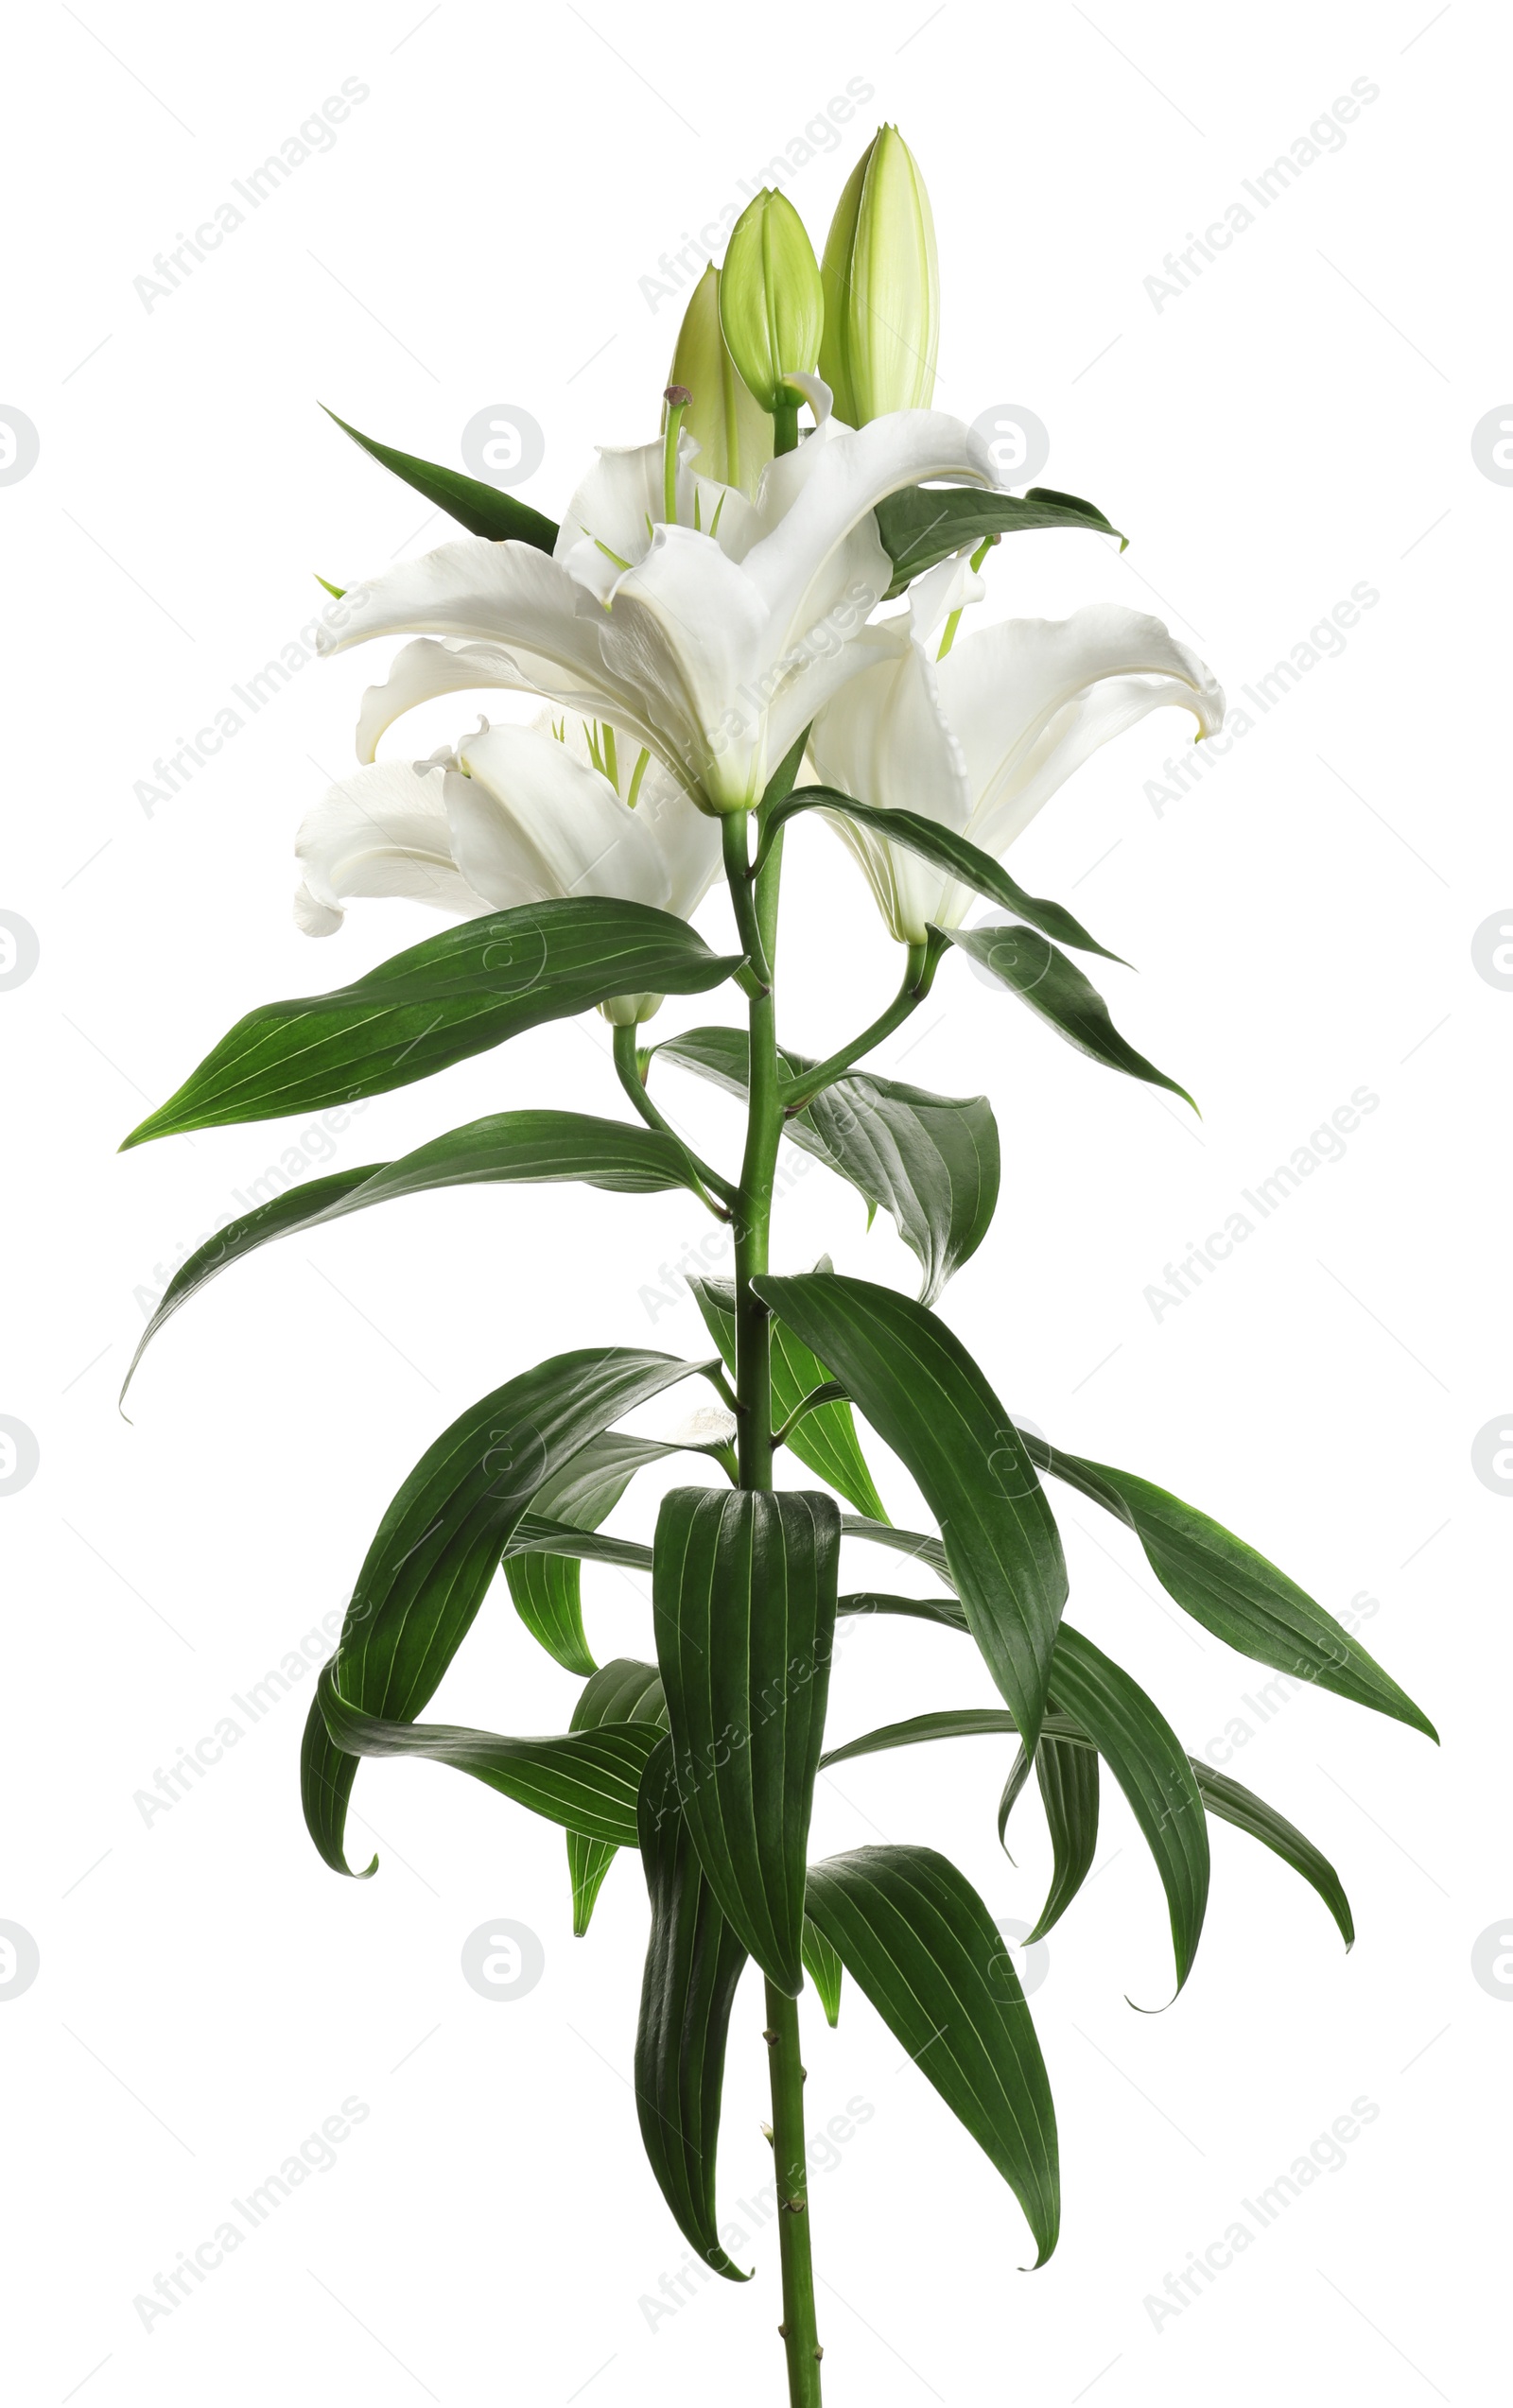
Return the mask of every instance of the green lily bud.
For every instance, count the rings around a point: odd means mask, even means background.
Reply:
[[[670,385],[685,388],[692,396],[682,424],[700,444],[697,472],[753,495],[762,469],[773,455],[773,421],[752,394],[738,371],[722,330],[720,315],[721,271],[711,264],[693,291],[682,322],[670,374]]]
[[[786,382],[793,375],[812,373],[818,364],[824,316],[824,300],[820,270],[801,217],[780,191],[764,188],[742,214],[730,237],[719,289],[721,326],[736,368],[760,407],[779,421],[795,421],[799,397]]]
[[[939,273],[933,221],[926,187],[913,157],[896,127],[883,126],[844,186],[826,241],[822,270],[825,314],[819,371],[833,391],[836,416],[856,428],[887,411],[930,407],[933,394],[939,331]]]

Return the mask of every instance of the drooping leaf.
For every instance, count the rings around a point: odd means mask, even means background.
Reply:
[[[519,1617],[545,1650],[568,1671],[585,1676],[596,1670],[583,1627],[580,1566],[584,1555],[649,1570],[652,1551],[643,1547],[627,1556],[628,1542],[606,1542],[598,1534],[598,1526],[617,1504],[635,1470],[676,1450],[668,1445],[608,1432],[593,1440],[530,1499],[530,1509],[513,1533],[505,1558],[506,1581]]]
[[[1312,1885],[1330,1909],[1348,1950],[1354,1944],[1354,1924],[1348,1901],[1336,1870],[1312,1842],[1276,1810],[1226,1776],[1192,1757],[1192,1771],[1208,1812],[1231,1824],[1264,1844]]]
[[[980,1244],[991,1221],[1000,1187],[1000,1161],[997,1125],[987,1098],[949,1099],[867,1072],[851,1071],[785,1122],[785,1134],[798,1148],[824,1162],[860,1190],[873,1211],[880,1204],[890,1213],[904,1242],[915,1253],[925,1273],[920,1301],[930,1304]],[[744,1100],[749,1042],[741,1030],[710,1027],[695,1030],[665,1042],[655,1051]],[[818,1066],[813,1060],[788,1049],[779,1049],[779,1083],[801,1078]]]
[[[554,523],[526,503],[485,482],[387,446],[365,435],[329,409],[325,412],[362,449],[437,507],[448,513],[472,534],[494,541],[520,540],[550,555],[559,531]]]
[[[322,1669],[314,1709],[322,1713],[332,1745],[344,1757],[414,1757],[441,1762],[463,1772],[549,1820],[612,1845],[636,1844],[636,1802],[645,1764],[660,1735],[657,1726],[645,1723],[609,1724],[561,1737],[516,1738],[469,1728],[413,1723],[367,1714],[345,1700],[337,1687],[335,1658]]]
[[[767,828],[774,831],[798,813],[817,808],[844,817],[864,829],[920,857],[955,880],[1014,912],[1048,937],[1115,961],[1122,961],[1092,938],[1069,909],[1053,902],[1032,897],[991,856],[945,823],[910,810],[868,805],[839,789],[823,785],[796,788],[772,812]]]
[[[797,1458],[865,1515],[886,1522],[888,1517],[861,1452],[850,1406],[838,1400],[815,1408],[794,1426],[787,1442]],[[796,1406],[829,1377],[799,1337],[781,1324],[773,1325],[770,1371],[773,1428],[780,1427]],[[735,1370],[735,1286],[730,1280],[693,1276],[687,1282],[709,1332],[729,1370]]]
[[[1017,1725],[1012,1713],[1000,1706],[936,1709],[870,1731],[827,1751],[821,1758],[822,1770],[844,1761],[932,1741],[982,1736],[1017,1736]],[[1061,1736],[1063,1718],[1050,1711],[1042,1722],[1042,1735]]]
[[[1079,1730],[1073,1739],[1044,1726],[1034,1762],[1052,1847],[1052,1877],[1047,1897],[1026,1945],[1045,1937],[1070,1905],[1090,1870],[1098,1842],[1100,1808],[1099,1758]],[[1028,1771],[1028,1759],[1021,1745],[1000,1799],[998,1834],[1002,1845],[1009,1812]]]
[[[593,1673],[585,1683],[570,1721],[569,1733],[598,1728],[606,1724],[645,1723],[663,1732],[667,1724],[660,1677],[653,1667],[631,1658],[617,1658]],[[598,1895],[617,1850],[609,1842],[570,1828],[565,1836],[573,1900],[573,1935],[585,1935]]]
[[[1189,1758],[1156,1706],[1133,1679],[1081,1633],[1064,1624],[1058,1636],[1052,1676],[1055,1702],[1091,1740],[1122,1788],[1152,1852],[1168,1901],[1179,1992],[1191,1971],[1205,1916],[1209,1877],[1209,1852],[1203,1803]]]
[[[840,1957],[812,1920],[806,1914],[802,1937],[802,1952],[804,1964],[813,1983],[830,2029],[838,2027],[843,1970]]]
[[[643,2143],[660,2189],[683,2234],[714,2270],[732,2279],[744,2279],[718,2240],[716,2161],[724,2061],[731,2006],[748,1953],[722,1914],[692,1842],[679,1801],[671,1741],[661,1739],[648,1761],[640,1800],[639,1843],[652,1907],[635,2054],[635,2088]]]
[[[410,1724],[433,1694],[474,1620],[510,1537],[535,1494],[588,1442],[627,1412],[701,1367],[659,1353],[592,1347],[550,1358],[472,1405],[442,1434],[405,1479],[383,1517],[357,1579],[332,1663],[336,1702],[384,1724]],[[306,1828],[324,1861],[337,1872],[348,1873],[342,1835],[359,1752],[336,1745],[318,1700],[307,1722],[301,1765]]]
[[[1019,1432],[954,1332],[923,1307],[886,1289],[848,1277],[807,1275],[756,1280],[756,1291],[843,1382],[860,1410],[913,1477],[942,1531],[947,1562],[973,1637],[1032,1751],[1043,1718],[1055,1632],[1067,1593],[1066,1568],[1054,1522]]]
[[[1212,1634],[1249,1657],[1402,1722],[1438,1741],[1434,1726],[1408,1696],[1341,1625],[1275,1566],[1210,1517],[1136,1475],[1060,1452],[1031,1433],[1025,1444],[1035,1464],[1120,1518],[1136,1533],[1158,1580],[1178,1604]]]
[[[582,1182],[616,1192],[640,1194],[679,1187],[697,1189],[691,1166],[678,1142],[644,1126],[565,1111],[524,1110],[493,1115],[448,1133],[397,1159],[331,1174],[287,1191],[234,1221],[192,1254],[174,1274],[142,1335],[122,1388],[122,1398],[146,1348],[162,1325],[198,1291],[231,1265],[276,1238],[311,1229],[378,1203],[433,1189],[478,1184]]]
[[[1189,1093],[1132,1048],[1114,1027],[1104,1000],[1080,969],[1035,928],[1010,925],[946,930],[948,940],[1029,1005],[1071,1046],[1105,1066],[1166,1089],[1192,1105]]]
[[[818,1492],[683,1489],[670,1491],[661,1505],[654,1548],[653,1617],[682,1807],[704,1870],[732,1929],[775,1985],[796,1998],[802,1986],[801,1941],[807,1841],[833,1648],[840,1516],[833,1499]]]
[[[177,1092],[126,1138],[123,1150],[154,1137],[231,1122],[255,1120],[348,1103],[411,1083],[544,1022],[575,1014],[615,995],[644,992],[685,994],[707,991],[731,974],[739,960],[713,955],[686,921],[641,904],[593,895],[536,903],[467,920],[391,958],[345,989],[260,1007],[236,1023]]]
[[[975,548],[986,536],[1049,528],[1076,528],[1104,534],[1119,533],[1094,505],[1051,489],[1032,488],[1022,497],[977,489],[913,487],[895,494],[877,506],[876,516],[881,540],[896,566],[887,599],[895,598],[926,570],[955,553]],[[1128,539],[1119,535],[1120,546],[1123,550]]]
[[[808,1914],[907,2052],[1012,2188],[1029,2221],[1042,2264],[1055,2246],[1059,2222],[1059,2177],[1055,2118],[1046,2071],[1026,2002],[1004,1942],[979,1896],[957,1869],[934,1851],[918,1846],[877,1846],[825,1860],[809,1869]]]

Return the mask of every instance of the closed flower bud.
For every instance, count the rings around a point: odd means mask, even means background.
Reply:
[[[934,230],[928,194],[913,154],[896,128],[883,126],[859,163],[844,189],[826,240],[822,269],[825,319],[819,369],[833,393],[836,417],[858,428],[883,413],[931,406],[939,334],[939,274]]]
[[[722,334],[720,320],[721,271],[711,264],[695,288],[683,320],[670,370],[670,385],[684,388],[692,397],[682,424],[699,444],[698,473],[753,494],[763,467],[773,456],[773,421],[756,400],[737,370]]]
[[[798,395],[787,388],[790,377],[814,372],[820,355],[824,304],[820,270],[806,230],[791,203],[777,190],[762,190],[749,205],[732,233],[719,286],[720,317],[724,338],[738,372],[762,408],[773,415],[796,409]]]

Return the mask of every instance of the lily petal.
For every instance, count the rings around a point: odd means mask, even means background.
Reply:
[[[407,897],[461,916],[474,916],[490,907],[458,869],[450,840],[441,774],[419,772],[408,763],[388,762],[359,769],[333,786],[304,818],[294,847],[304,876],[295,901],[296,922],[306,934],[326,935],[341,926],[345,901],[359,897]]]
[[[670,885],[668,871],[650,827],[622,803],[607,780],[539,729],[498,725],[464,740],[457,754],[462,769],[445,771],[444,801],[456,858],[468,881],[497,909],[551,897],[589,894],[611,895],[667,909]]]

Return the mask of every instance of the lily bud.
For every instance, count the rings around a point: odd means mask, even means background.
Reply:
[[[719,289],[721,325],[735,366],[760,407],[773,416],[795,410],[799,396],[787,386],[791,375],[813,373],[819,359],[824,315],[824,300],[820,270],[801,217],[780,190],[763,189],[749,205],[732,232]]]
[[[939,334],[939,273],[932,217],[927,191],[913,154],[896,128],[884,126],[878,132],[845,186],[826,240],[822,271],[825,315],[819,369],[833,393],[835,415],[855,428],[886,412],[931,406]]]
[[[720,313],[721,271],[711,264],[695,288],[682,321],[669,381],[687,390],[692,397],[682,424],[700,445],[697,472],[753,495],[762,469],[773,455],[773,424],[738,372],[722,330]]]

